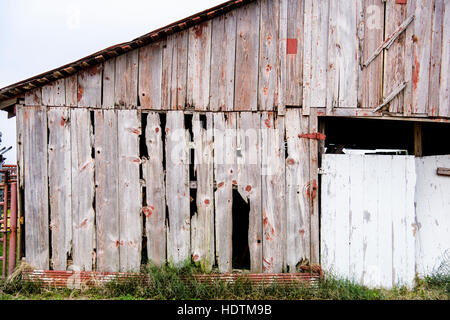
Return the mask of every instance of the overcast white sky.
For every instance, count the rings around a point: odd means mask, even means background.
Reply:
[[[0,88],[55,68],[76,60],[115,44],[128,41],[161,27],[224,2],[226,0],[196,0],[192,1],[180,0],[72,0],[0,0]],[[2,146],[11,145],[15,148],[6,154],[7,162],[15,164],[16,160],[15,141],[15,118],[8,120],[6,112],[0,112],[0,130],[3,134]]]

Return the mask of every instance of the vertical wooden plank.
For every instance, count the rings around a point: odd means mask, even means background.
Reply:
[[[90,113],[88,109],[81,108],[79,109],[72,109],[70,118],[71,124],[71,143],[72,175],[71,179],[72,189],[72,217],[73,225],[72,230],[73,234],[72,253],[74,267],[81,271],[84,270],[91,271],[93,264],[94,234],[94,216],[95,214],[93,206],[95,189],[94,182],[94,159],[92,159],[92,130]]]
[[[392,248],[393,252],[392,256],[393,258],[392,265],[393,285],[403,286],[407,284],[406,273],[406,244],[405,240],[406,238],[405,215],[406,210],[405,205],[406,196],[405,189],[406,178],[405,161],[396,157],[395,158],[392,164],[392,188],[391,190],[392,194],[391,199],[393,199],[392,204],[392,227]]]
[[[259,72],[258,95],[258,109],[263,110],[272,111],[278,102],[279,86],[278,76],[280,71],[279,48],[280,9],[280,0],[263,0],[259,2],[261,7],[260,13],[259,56]]]
[[[350,198],[349,227],[349,279],[358,283],[362,283],[363,271],[363,222],[364,212],[363,191],[361,187],[363,183],[364,156],[358,155],[350,155],[351,170],[350,183]]]
[[[195,147],[195,155],[194,160],[197,183],[197,191],[196,200],[197,212],[192,219],[196,219],[198,233],[196,237],[191,236],[193,262],[199,262],[203,270],[210,271],[214,263],[215,256],[214,251],[214,179],[213,152],[213,119],[211,113],[207,114],[204,120],[200,119],[200,116],[197,112],[193,117],[193,139]]]
[[[42,104],[46,106],[64,106],[65,104],[65,81],[64,79],[60,79],[46,85],[42,87]]]
[[[24,168],[24,146],[23,142],[24,136],[24,106],[22,105],[16,104],[16,123],[17,161],[17,216],[20,222],[24,217],[24,177],[25,173]],[[23,223],[18,223],[17,228],[18,226],[17,234],[18,232],[17,246],[18,250],[22,255],[24,252],[24,245],[22,236],[24,231]]]
[[[405,33],[402,33],[384,54],[384,60],[385,68],[383,85],[384,83],[383,92],[385,97],[387,96],[404,81],[405,71]],[[388,0],[386,3],[386,10],[385,31],[386,37],[390,35],[404,22],[407,17],[407,7],[404,5],[397,4],[395,0]],[[402,92],[389,103],[389,111],[394,113],[403,112],[403,92]]]
[[[45,270],[49,269],[49,226],[48,203],[48,186],[47,163],[47,113],[45,107],[25,107],[23,110],[23,148],[24,158],[23,163],[25,196],[25,256],[27,263],[38,269]]]
[[[118,202],[118,197],[119,171],[117,153],[118,155],[118,133],[117,112],[113,110],[99,110],[95,112],[95,159],[96,211],[97,267],[97,271],[104,272],[119,272],[119,247],[120,243],[119,226],[120,222]]]
[[[412,114],[413,107],[412,103],[413,99],[412,90],[413,92],[413,64],[414,60],[413,55],[413,47],[414,49],[413,36],[415,31],[414,25],[417,20],[415,20],[405,31],[405,49],[404,60],[405,74],[404,78],[406,82],[406,86],[403,93],[404,98],[403,107],[403,114],[407,116]],[[406,7],[407,15],[408,17],[415,14],[416,1],[408,1]]]
[[[120,271],[125,272],[131,271],[135,272],[139,270],[141,259],[142,235],[142,220],[141,216],[142,204],[142,197],[140,183],[140,165],[141,161],[139,155],[139,137],[141,134],[140,116],[136,110],[118,110],[118,126],[119,184],[118,189],[119,199],[118,203],[119,207],[120,235],[120,247],[119,251],[120,261]]]
[[[378,171],[372,168],[377,168],[377,164],[379,156],[372,156],[370,157],[365,157],[363,175],[364,173],[363,196],[364,209],[363,218],[363,262],[364,266],[363,279],[362,278],[363,284],[372,287],[378,287],[380,280],[380,273],[378,261],[378,251],[377,242],[378,232],[378,199],[380,199],[378,195]]]
[[[236,12],[232,11],[224,15],[222,15],[212,20],[212,41],[211,56],[211,74],[210,97],[210,111],[232,111],[234,107],[235,56],[236,52]]]
[[[52,259],[52,266],[53,270],[66,270],[67,264],[67,256],[70,254],[72,237],[71,182],[71,148],[70,125],[70,112],[69,108],[52,108],[48,110],[48,133],[49,137],[48,146],[48,162],[49,184],[50,219]]]
[[[286,113],[286,133],[287,145],[286,176],[286,201],[287,223],[287,235],[286,252],[287,266],[290,272],[295,272],[297,264],[302,263],[310,262],[310,212],[308,195],[307,190],[309,182],[309,140],[305,138],[299,138],[299,135],[309,133],[309,119],[305,116],[301,116],[301,111],[294,109],[288,109]]]
[[[162,91],[162,109],[169,110],[185,109],[186,105],[187,75],[187,69],[188,35],[187,31],[181,31],[167,37],[166,46],[163,51]]]
[[[364,0],[364,15],[365,21],[362,59],[363,63],[371,56],[384,40],[384,36],[383,32],[384,26],[384,3],[379,0]],[[362,69],[362,94],[361,108],[376,108],[383,99],[382,84],[383,56],[382,54],[377,57],[367,66]]]
[[[102,97],[103,97],[102,106],[103,109],[115,109],[115,77],[116,59],[114,58],[104,62],[103,78],[102,91],[103,92]]]
[[[137,95],[138,91],[137,87],[138,81],[138,50],[133,50],[116,57],[115,74],[115,105],[128,109],[136,109],[138,100]]]
[[[310,168],[309,187],[307,195],[310,201],[310,251],[311,249],[310,258],[311,264],[320,264],[320,255],[319,240],[320,236],[319,213],[319,200],[318,196],[319,190],[319,177],[318,172],[319,168],[319,140],[315,139],[311,139],[309,145],[309,158],[310,162],[309,166]],[[309,132],[319,132],[319,120],[317,114],[317,109],[313,108],[310,112],[309,121]],[[320,143],[325,143],[322,140]]]
[[[236,166],[236,126],[237,122],[235,113],[214,113],[214,169],[215,179],[217,186],[215,193],[215,224],[216,246],[216,254],[217,264],[220,272],[232,272],[232,202],[233,198],[232,193],[233,182],[237,173]]]
[[[303,115],[309,115],[310,107],[326,107],[326,95],[328,60],[328,46],[327,46],[329,18],[329,0],[320,2],[308,0],[305,3],[305,16],[304,37],[305,41],[304,46],[304,90]]]
[[[335,215],[336,235],[335,242],[336,240],[335,249],[335,272],[338,277],[347,278],[349,273],[349,242],[350,226],[349,222],[350,214],[350,198],[351,198],[349,185],[351,172],[350,171],[351,167],[350,158],[348,155],[341,155],[336,158],[336,163],[335,168],[336,172],[335,176],[336,182],[335,181],[336,210]]]
[[[239,114],[238,121],[237,149],[238,151],[237,157],[238,173],[238,190],[244,200],[250,205],[249,220],[248,241],[250,256],[250,267],[252,272],[262,272],[262,223],[261,200],[261,179],[260,150],[258,146],[260,145],[260,115],[256,113],[245,112]]]
[[[190,257],[190,203],[189,180],[189,164],[188,133],[184,128],[184,115],[182,111],[167,112],[166,133],[166,198],[168,210],[169,222],[167,234],[167,258],[170,264],[181,265]]]
[[[442,40],[443,38],[442,45],[441,63],[440,78],[439,105],[439,116],[444,117],[450,117],[450,80],[448,75],[450,74],[450,41],[447,39],[450,39],[450,4],[448,0],[445,3],[443,23]],[[433,83],[432,85],[433,89],[434,87]]]
[[[163,50],[162,46],[162,42],[157,42],[139,49],[139,98],[142,109],[148,109],[161,110],[161,90],[162,68],[162,54]]]
[[[279,11],[280,9],[279,17],[280,21],[279,22],[278,45],[279,57],[279,68],[277,79],[278,77],[278,85],[277,110],[278,115],[285,115],[286,106],[287,78],[287,43],[288,21],[288,5],[287,0],[279,0]]]
[[[237,19],[236,36],[235,95],[235,110],[244,111],[257,110],[258,74],[259,31],[260,25],[260,2],[253,2],[236,10]]]
[[[78,74],[78,106],[83,107],[91,107],[96,108],[101,107],[102,87],[102,74],[103,66],[104,65],[100,64],[81,71]]]
[[[284,260],[285,260],[283,249],[286,244],[286,221],[285,198],[285,167],[284,134],[285,130],[283,117],[277,117],[274,113],[268,112],[261,115],[261,150],[262,184],[261,188],[263,220],[263,271],[269,273],[281,273],[285,268]]]
[[[195,107],[195,110],[205,111],[208,109],[210,98],[210,79],[211,57],[211,21],[207,21],[189,29],[188,71],[187,92],[187,104],[191,107]],[[221,47],[224,44],[220,44]]]
[[[407,286],[411,290],[414,286],[415,282],[414,280],[416,275],[415,264],[415,240],[417,228],[416,222],[415,197],[415,191],[417,176],[415,166],[415,159],[411,156],[402,158],[405,162],[406,174],[406,182],[405,193],[406,197],[405,204],[405,215],[406,237],[406,259],[405,263],[406,269],[405,275]]]
[[[359,10],[357,1],[335,0],[330,0],[329,19],[330,23],[328,43],[329,55],[328,67],[324,69],[329,69],[327,76],[332,78],[327,80],[328,85],[327,90],[327,108],[335,107],[348,108],[356,108],[358,100],[358,76],[360,72],[359,65],[359,60],[358,23]]]
[[[154,111],[147,114],[147,124],[145,134],[145,139],[149,158],[143,162],[143,173],[146,184],[146,195],[147,207],[143,209],[146,219],[147,253],[148,259],[156,265],[160,266],[164,264],[166,260],[166,209],[165,186],[165,173],[163,163],[164,156],[163,154],[164,150],[162,136],[161,122],[160,115]]]
[[[291,42],[290,46],[294,45],[295,47],[290,50],[286,54],[286,77],[285,104],[292,106],[301,106],[303,101],[303,42],[304,36],[303,32],[304,26],[303,27],[304,15],[304,1],[290,0],[281,0],[287,2],[287,40]],[[283,41],[281,37],[279,41]]]
[[[71,107],[75,107],[77,106],[78,86],[78,81],[77,77],[79,77],[75,74],[73,75],[68,77],[64,79],[65,81],[65,106]]]
[[[324,172],[322,176],[322,187],[321,196],[322,196],[321,211],[321,265],[323,269],[330,273],[336,273],[335,263],[336,264],[335,258],[336,248],[336,234],[337,230],[336,225],[336,192],[335,194],[336,186],[336,163],[337,155],[329,154],[324,154],[322,157],[322,168]]]
[[[26,106],[41,106],[42,104],[42,91],[40,87],[26,92],[25,95],[24,102]]]
[[[429,89],[430,87],[428,114],[430,116],[437,116],[439,113],[439,104],[441,72],[441,66],[443,47],[443,20],[445,9],[445,0],[435,0],[433,11],[432,33],[431,46],[430,78],[430,82]]]
[[[392,248],[392,213],[396,214],[392,210],[392,202],[399,200],[391,198],[392,192],[392,176],[393,174],[391,170],[393,163],[393,156],[381,156],[377,162],[379,179],[378,188],[378,233],[377,237],[378,243],[378,264],[380,271],[380,285],[385,288],[391,288],[393,283],[392,278],[392,267],[393,263]]]
[[[416,158],[417,183],[415,196],[416,210],[416,263],[416,270],[420,277],[432,274],[439,271],[444,272],[441,267],[445,261],[446,257],[450,251],[450,243],[449,239],[450,229],[450,223],[448,217],[448,213],[450,209],[450,201],[448,196],[441,196],[449,190],[450,184],[450,178],[443,176],[436,175],[437,168],[450,168],[450,155],[444,156],[433,156],[420,158]]]
[[[430,70],[431,48],[433,12],[434,1],[424,0],[418,0],[416,2],[413,49],[413,68],[412,81],[413,79],[412,97],[413,113],[427,113],[428,109],[429,86],[430,82],[429,74]]]

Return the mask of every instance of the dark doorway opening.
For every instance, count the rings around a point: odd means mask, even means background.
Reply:
[[[237,190],[233,188],[232,216],[232,226],[233,224],[232,233],[232,265],[233,269],[250,269],[250,255],[248,241],[249,218],[250,208],[250,204],[245,201]]]

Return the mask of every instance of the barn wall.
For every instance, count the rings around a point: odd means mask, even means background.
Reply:
[[[367,116],[382,115],[381,111],[395,117],[450,117],[449,84],[449,2],[442,0],[412,0],[402,4],[394,0],[329,0],[323,1],[301,0],[259,0],[186,30],[169,35],[166,39],[125,53],[91,68],[77,72],[73,75],[27,93],[25,97],[25,105],[39,105],[58,106],[64,105],[82,107],[113,109],[182,110],[211,111],[276,111],[283,115],[286,106],[303,107],[303,115],[309,115],[311,108],[320,108],[320,114],[348,116]]]
[[[18,126],[24,133],[21,143],[25,170],[20,170],[21,184],[25,199],[25,254],[27,262],[41,269],[65,270],[138,271],[144,256],[156,264],[168,262],[179,264],[191,259],[209,271],[216,265],[221,272],[232,271],[233,189],[249,204],[248,244],[251,270],[255,272],[295,272],[300,264],[318,263],[317,160],[317,144],[311,143],[308,134],[314,123],[298,109],[288,109],[285,117],[272,112],[242,112],[188,113],[181,111],[152,111],[97,109],[17,105]]]

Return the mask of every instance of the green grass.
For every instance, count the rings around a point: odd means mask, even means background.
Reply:
[[[84,290],[54,289],[41,288],[40,284],[24,282],[20,275],[8,281],[0,281],[0,299],[50,299],[54,300],[69,299],[94,299],[137,300],[145,299],[156,300],[208,300],[235,299],[244,300],[248,299],[257,300],[263,299],[274,300],[402,300],[408,299],[433,300],[450,300],[450,276],[439,274],[417,280],[417,284],[412,291],[405,288],[395,288],[391,290],[377,289],[371,289],[346,280],[342,280],[327,276],[325,280],[320,281],[316,288],[311,288],[306,285],[288,286],[273,285],[261,286],[255,286],[245,280],[241,280],[231,284],[219,281],[209,284],[200,283],[188,276],[201,272],[197,267],[187,264],[181,268],[166,266],[159,268],[150,265],[141,271],[149,275],[147,279],[130,277],[124,281],[112,281],[103,286]],[[189,280],[182,280],[186,276]]]

